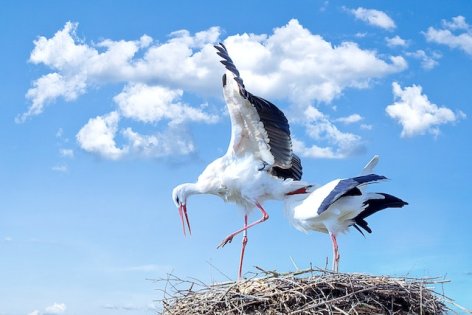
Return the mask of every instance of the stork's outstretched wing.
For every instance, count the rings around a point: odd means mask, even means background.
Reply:
[[[284,178],[292,178],[296,180],[301,179],[302,171],[300,159],[293,154],[288,120],[280,109],[272,103],[247,91],[239,72],[224,45],[220,43],[221,44],[213,46],[218,50],[217,54],[224,59],[220,62],[226,67],[227,72],[223,77],[223,85],[224,91],[232,126],[232,134],[229,149],[236,154],[243,155],[249,151],[259,157],[271,167],[271,171],[273,175]]]
[[[318,214],[320,214],[327,210],[332,204],[344,196],[354,196],[362,194],[360,187],[367,184],[376,182],[387,179],[385,176],[373,174],[368,175],[364,175],[352,178],[344,179],[340,180],[332,190],[326,196],[321,203],[317,211]]]

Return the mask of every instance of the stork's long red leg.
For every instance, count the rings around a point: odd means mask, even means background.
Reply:
[[[333,252],[333,270],[334,272],[338,272],[338,271],[340,256],[338,248],[338,246],[335,234],[329,232],[332,242]]]
[[[262,215],[263,215],[262,218],[238,230],[234,232],[228,236],[219,244],[217,248],[223,247],[224,246],[232,241],[233,237],[242,232],[247,230],[252,227],[267,220],[270,217],[267,213],[259,203],[256,203],[257,208],[261,211]]]
[[[238,276],[238,280],[242,279],[242,269],[244,256],[245,250],[246,245],[248,240],[247,235],[247,231],[248,223],[247,225],[248,218],[247,213],[244,217],[244,222],[245,220],[244,226],[246,229],[244,230],[242,243],[242,247],[241,251],[239,269]]]

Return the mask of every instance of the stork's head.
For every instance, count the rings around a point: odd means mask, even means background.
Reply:
[[[173,189],[172,196],[173,200],[175,204],[178,209],[180,217],[182,222],[182,226],[184,235],[186,235],[186,232],[185,223],[186,221],[189,232],[190,236],[191,234],[191,230],[187,213],[186,203],[188,195],[190,194],[189,185],[191,184],[182,184],[177,186]]]

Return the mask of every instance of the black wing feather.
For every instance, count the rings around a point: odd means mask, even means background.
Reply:
[[[301,180],[303,172],[302,171],[302,167],[300,158],[297,155],[293,154],[292,156],[292,160],[291,167],[287,169],[282,168],[278,167],[273,167],[271,171],[271,174],[277,177],[279,177],[285,179]]]
[[[389,194],[383,193],[376,193],[383,196],[383,199],[370,199],[365,201],[364,203],[367,207],[358,215],[353,219],[354,223],[361,227],[369,233],[373,232],[372,231],[365,220],[369,216],[379,211],[383,210],[387,208],[400,208],[409,204],[399,198]]]
[[[361,176],[340,180],[339,182],[323,201],[318,209],[317,213],[320,214],[327,210],[332,204],[344,196],[353,195],[360,195],[362,194],[358,187],[363,184],[375,182],[386,179],[386,177],[384,176],[373,174]]]
[[[273,172],[281,174],[280,169],[286,169],[287,173],[281,177],[287,176],[287,178],[297,177],[298,171],[301,177],[301,165],[294,168],[292,164],[294,160],[293,155],[289,124],[287,119],[282,111],[274,104],[260,97],[254,95],[246,91],[244,84],[239,72],[230,57],[224,44],[220,43],[221,44],[213,46],[218,50],[217,54],[225,60],[220,61],[227,69],[235,75],[234,80],[238,83],[241,95],[249,101],[255,108],[259,116],[260,120],[263,124],[268,136],[270,152],[274,157],[274,165],[279,168]],[[295,160],[299,161],[298,156]]]

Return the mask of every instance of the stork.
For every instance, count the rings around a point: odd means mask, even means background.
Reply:
[[[187,200],[189,196],[196,194],[212,194],[220,197],[226,201],[236,203],[244,210],[244,226],[227,236],[216,248],[221,248],[232,241],[237,234],[243,233],[243,238],[237,279],[241,279],[244,255],[247,242],[247,230],[252,227],[267,220],[270,217],[262,205],[265,200],[273,199],[282,200],[287,194],[291,195],[305,192],[308,185],[300,181],[302,174],[301,160],[293,153],[289,125],[287,119],[281,110],[272,103],[247,91],[239,72],[229,55],[225,45],[221,43],[214,46],[217,50],[217,54],[222,58],[221,63],[225,66],[226,71],[222,78],[223,92],[231,122],[231,138],[226,154],[209,164],[200,175],[195,183],[186,183],[175,187],[172,194],[175,205],[179,208],[184,236],[186,232],[186,224],[190,235],[191,231],[187,213]],[[255,207],[263,214],[260,219],[248,224],[248,216]]]
[[[329,234],[332,242],[333,256],[333,271],[338,272],[340,256],[336,236],[341,232],[345,232],[351,225],[364,235],[360,227],[370,234],[372,231],[365,219],[369,216],[381,210],[388,208],[401,208],[409,203],[389,194],[365,192],[365,186],[388,179],[384,176],[372,174],[373,169],[378,162],[379,156],[375,156],[365,167],[360,176],[344,179],[336,179],[316,189],[312,188],[308,190],[306,194],[300,194],[290,195],[285,198],[285,210],[288,217],[293,226],[302,232],[317,231]]]

